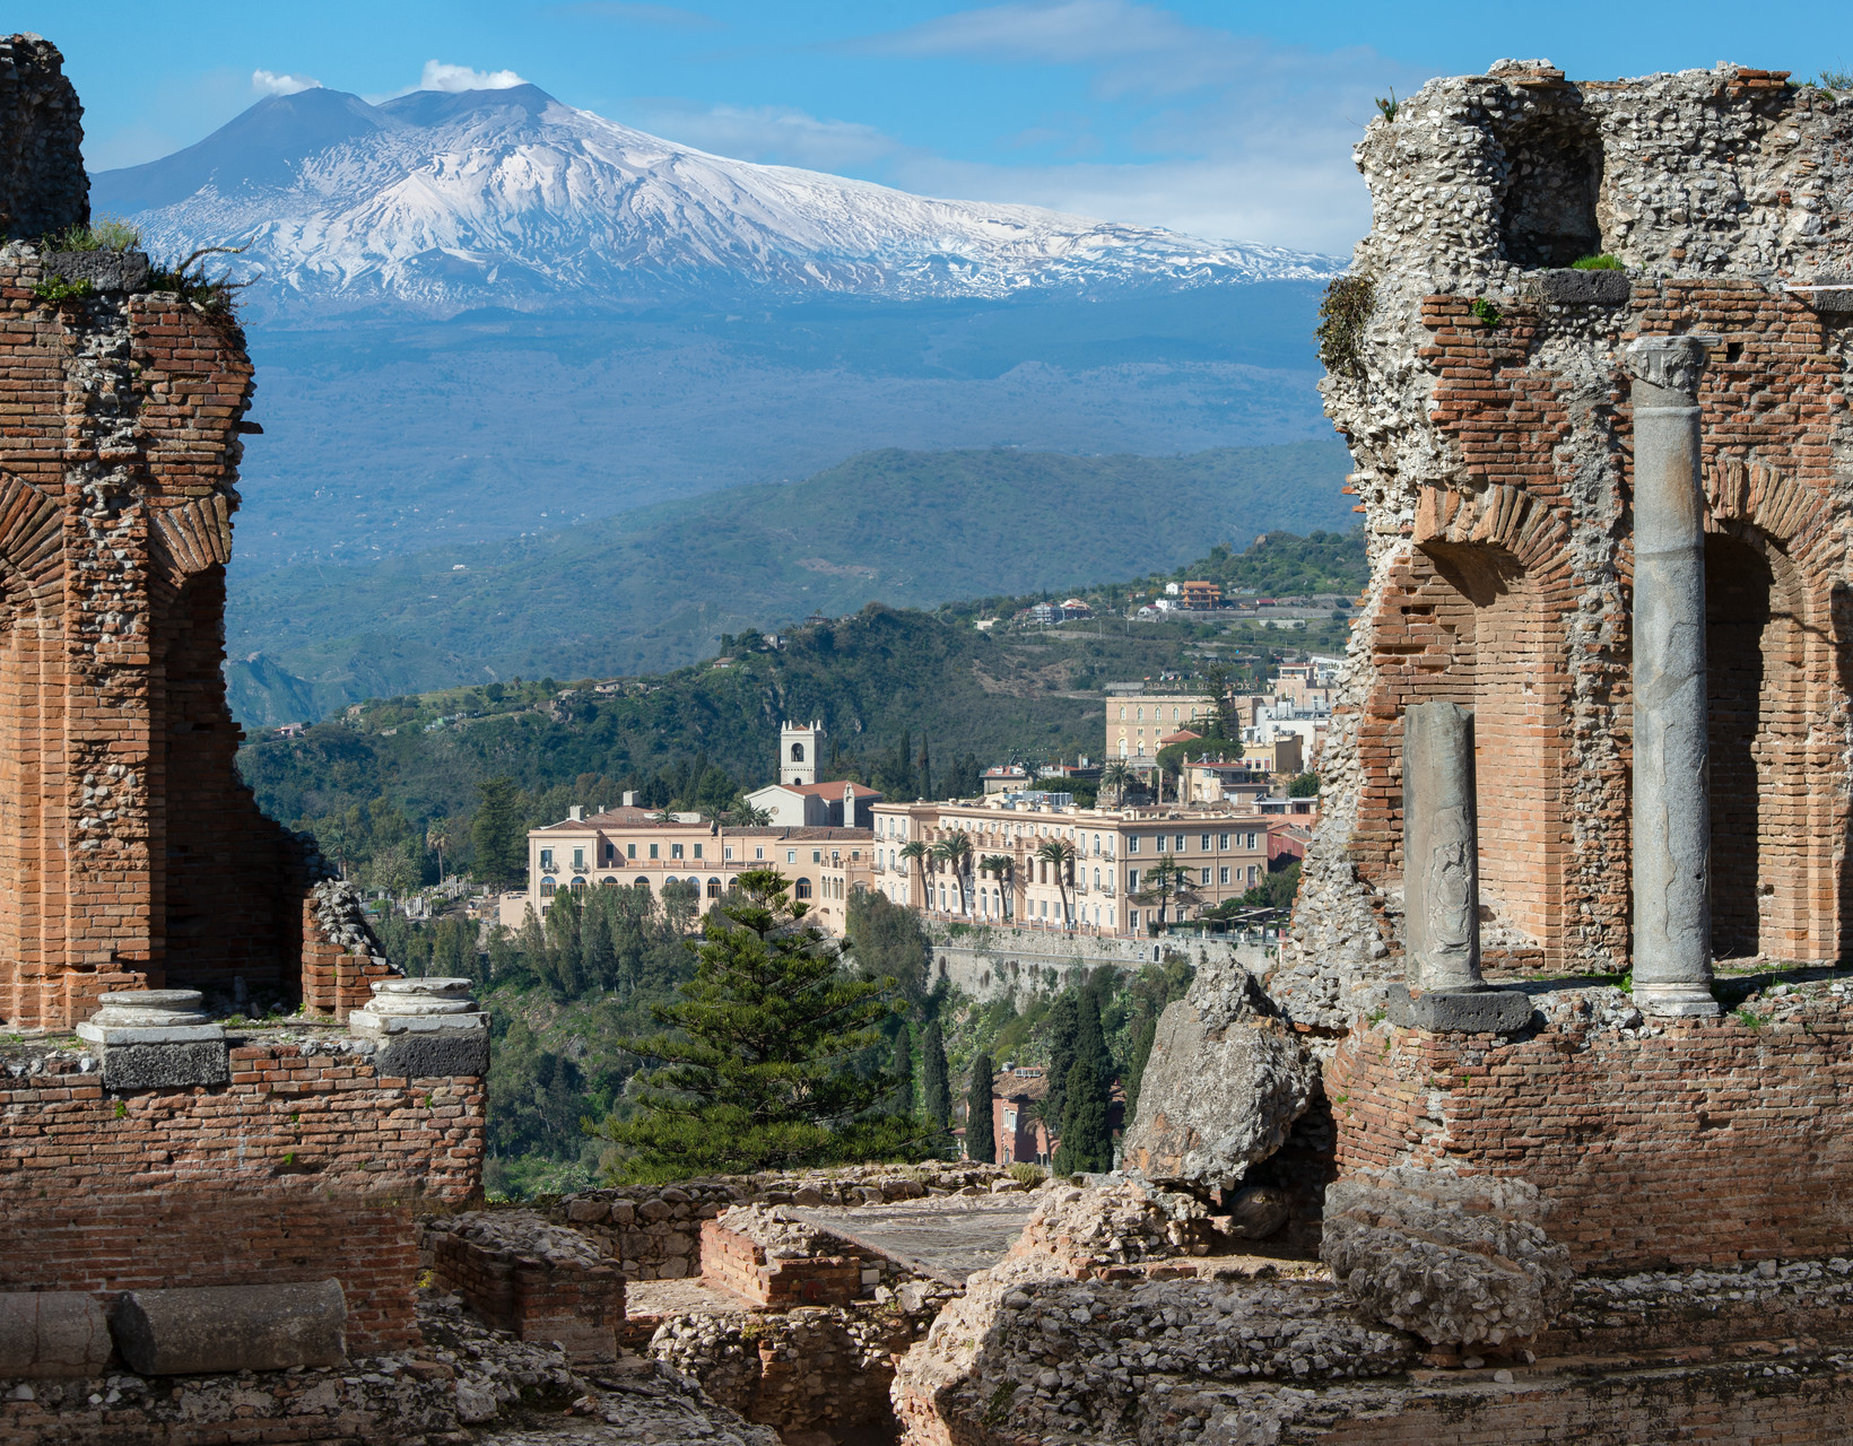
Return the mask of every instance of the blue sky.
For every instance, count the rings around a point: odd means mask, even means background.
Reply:
[[[755,160],[808,166],[941,195],[1026,202],[1203,234],[1344,253],[1368,223],[1368,205],[1348,153],[1378,94],[1407,94],[1432,74],[1480,71],[1498,56],[1548,57],[1577,77],[1606,78],[1734,61],[1809,74],[1853,65],[1853,23],[1837,5],[1763,4],[1288,4],[1043,0],[987,6],[891,0],[674,4],[465,0],[310,0],[304,4],[14,0],[6,22],[58,42],[87,108],[87,156],[93,169],[139,163],[193,142],[273,88],[311,80],[376,98],[414,88],[424,79],[461,87],[475,74],[530,80],[565,102],[703,148]]]

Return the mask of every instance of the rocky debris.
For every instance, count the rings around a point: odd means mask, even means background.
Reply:
[[[380,955],[380,947],[365,917],[363,896],[358,886],[346,880],[335,878],[323,880],[312,885],[313,912],[324,939],[350,953],[371,956]]]
[[[1126,1267],[1179,1254],[1179,1237],[1188,1237],[1178,1218],[1169,1213],[1153,1191],[1137,1182],[1127,1181],[1103,1188],[1059,1187],[1049,1193],[1049,1201],[1033,1215],[1004,1262],[1026,1257],[1041,1258],[1047,1271],[1083,1278],[1131,1273]]]
[[[717,1217],[721,1226],[761,1247],[766,1261],[799,1260],[849,1253],[848,1245],[839,1238],[798,1218],[785,1208],[761,1205],[736,1206]]]
[[[524,1209],[465,1212],[455,1216],[431,1218],[423,1223],[426,1233],[452,1233],[486,1249],[535,1258],[553,1264],[593,1269],[610,1263],[596,1243],[577,1230],[553,1224],[536,1211]]]
[[[972,1279],[966,1298],[949,1306],[898,1367],[893,1399],[910,1441],[981,1440],[1044,1443],[1274,1440],[1257,1427],[1291,1411],[1274,1400],[1274,1382],[1302,1388],[1405,1370],[1421,1349],[1411,1337],[1362,1321],[1345,1293],[1327,1282],[1240,1280],[1076,1281],[1053,1275],[1051,1258],[1026,1253]]]
[[[1567,1249],[1550,1241],[1540,1225],[1548,1204],[1528,1181],[1481,1176],[1461,1177],[1449,1170],[1398,1167],[1361,1171],[1327,1187],[1322,1258],[1361,1305],[1377,1319],[1438,1345],[1499,1344],[1539,1334],[1568,1301],[1573,1271]]]
[[[1319,1083],[1316,1070],[1290,1028],[1269,1003],[1252,977],[1236,964],[1220,962],[1198,973],[1185,999],[1170,1004],[1160,1018],[1139,1096],[1137,1115],[1121,1150],[1125,1165],[1156,1181],[1179,1182],[1200,1188],[1223,1189],[1240,1182],[1248,1169],[1280,1149],[1293,1125],[1309,1108]]]

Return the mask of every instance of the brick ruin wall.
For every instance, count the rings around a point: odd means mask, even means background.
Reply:
[[[329,1029],[325,1038],[234,1037],[226,1087],[107,1091],[91,1057],[34,1047],[9,1052],[0,1097],[0,1291],[84,1291],[110,1301],[126,1290],[341,1279],[349,1302],[349,1352],[361,1356],[412,1342],[418,1257],[414,1212],[455,1207],[478,1194],[484,1141],[484,1090],[479,1077],[411,1080],[378,1075],[364,1043]]]
[[[56,253],[34,235],[86,217],[86,183],[77,155],[79,107],[49,44],[18,36],[0,43],[0,209],[14,238],[0,252],[0,799],[0,1019],[16,1028],[61,1028],[90,1015],[100,992],[173,986],[229,993],[239,978],[254,995],[311,1000],[339,1015],[367,993],[364,979],[373,951],[336,944],[307,900],[325,869],[311,847],[261,815],[234,767],[240,732],[229,714],[222,677],[225,577],[252,369],[230,311],[163,288],[140,254]],[[52,283],[84,268],[96,278],[89,293],[58,299]]]
[[[1325,1087],[1336,1125],[1338,1171],[1409,1164],[1517,1175],[1535,1184],[1554,1205],[1546,1227],[1583,1271],[1665,1270],[1753,1261],[1824,1258],[1845,1252],[1853,1235],[1853,1132],[1853,1003],[1823,989],[1713,1021],[1663,1021],[1642,1029],[1615,1028],[1569,1014],[1524,1037],[1434,1035],[1382,1024],[1352,1032],[1327,1065]]]
[[[1549,68],[1516,62],[1486,76],[1438,80],[1368,129],[1356,155],[1373,194],[1374,228],[1353,259],[1372,296],[1352,354],[1322,383],[1328,412],[1350,445],[1371,565],[1322,771],[1328,784],[1294,927],[1269,991],[1304,1025],[1342,1030],[1401,969],[1401,710],[1439,698],[1474,707],[1481,780],[1497,780],[1499,806],[1482,809],[1481,894],[1488,962],[1588,973],[1629,967],[1631,406],[1618,352],[1637,335],[1715,334],[1700,393],[1706,495],[1716,946],[1722,956],[1836,960],[1853,930],[1846,838],[1852,782],[1846,601],[1853,446],[1846,396],[1848,313],[1829,296],[1786,287],[1853,278],[1844,212],[1853,191],[1853,100],[1733,67],[1606,84],[1569,84]],[[1566,271],[1571,261],[1602,252],[1619,259],[1624,272]]]

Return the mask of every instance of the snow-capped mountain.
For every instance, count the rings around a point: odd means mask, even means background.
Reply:
[[[1248,281],[1321,279],[1342,270],[1341,261],[1279,248],[1204,241],[1166,230],[1100,222],[1028,206],[937,200],[812,171],[736,161],[674,144],[562,104],[532,85],[458,93],[418,92],[375,105],[327,88],[265,99],[197,145],[155,162],[94,177],[93,210],[135,220],[151,253],[172,259],[207,244],[248,247],[230,266],[255,284],[246,297],[263,305],[334,307],[388,303],[439,315],[482,305],[525,308],[641,301],[746,290],[790,296],[826,292],[896,300],[1006,296],[1035,290],[1087,294]]]

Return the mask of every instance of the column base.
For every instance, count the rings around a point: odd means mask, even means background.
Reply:
[[[1641,983],[1636,981],[1632,994],[1633,1002],[1645,1015],[1666,1018],[1699,1017],[1718,1017],[1721,1013],[1721,1007],[1706,985],[1691,983]]]

